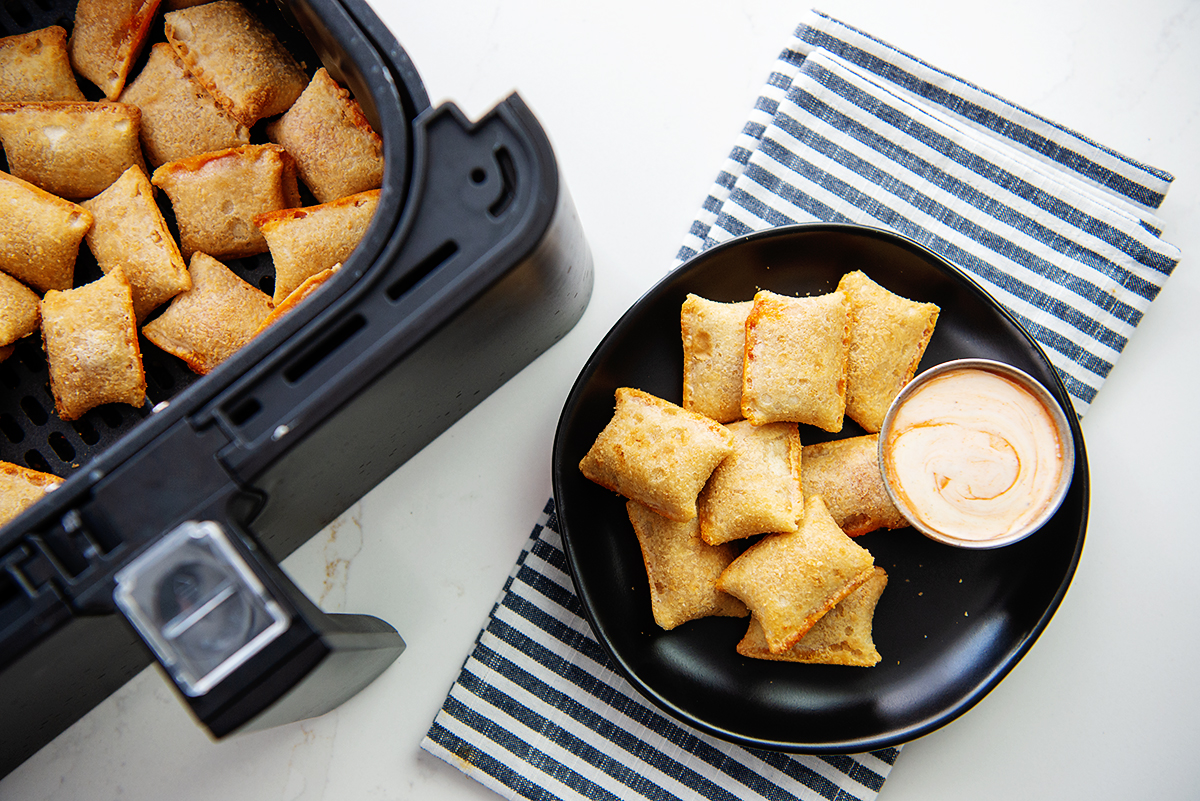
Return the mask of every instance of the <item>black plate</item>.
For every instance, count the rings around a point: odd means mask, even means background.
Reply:
[[[1088,509],[1088,474],[1082,434],[1064,386],[1036,342],[971,279],[915,242],[886,231],[856,226],[817,224],[773,229],[733,240],[700,254],[659,283],[621,318],[590,358],[569,395],[558,426],[553,455],[554,489],[566,554],[576,590],[594,632],[627,680],[652,702],[679,719],[713,735],[750,746],[804,753],[855,753],[900,744],[944,725],[974,705],[1008,673],[1039,636],[1065,595],[1082,551]],[[958,549],[934,543],[910,528],[870,533],[858,540],[889,573],[889,583],[875,612],[874,637],[883,662],[872,668],[805,665],[746,659],[734,650],[746,627],[746,619],[706,618],[664,632],[653,623],[644,564],[621,498],[583,478],[577,464],[613,413],[615,388],[631,385],[679,404],[682,394],[680,307],[688,292],[725,303],[751,299],[759,287],[784,294],[815,295],[832,291],[844,273],[858,269],[903,297],[939,304],[942,313],[921,368],[960,357],[985,357],[1013,364],[1043,382],[1068,412],[1076,442],[1075,478],[1061,509],[1042,530],[1015,545],[988,551]],[[864,433],[849,421],[838,436],[801,425],[804,443]]]

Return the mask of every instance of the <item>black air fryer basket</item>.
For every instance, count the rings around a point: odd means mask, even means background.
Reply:
[[[364,239],[340,271],[315,294],[206,377],[198,378],[180,361],[142,340],[149,399],[142,409],[110,403],[69,424],[56,418],[39,337],[27,338],[0,368],[0,459],[65,477],[65,483],[0,530],[0,775],[6,774],[157,657],[200,722],[217,737],[322,714],[367,684],[398,656],[404,644],[392,627],[372,616],[323,614],[281,572],[276,564],[568,331],[586,308],[592,284],[591,256],[544,131],[518,96],[512,94],[477,122],[468,121],[453,104],[431,107],[418,73],[394,38],[362,0],[246,1],[312,73],[320,65],[350,90],[383,140],[386,173],[378,208]],[[14,0],[0,5],[0,37],[56,24],[71,30],[74,1]],[[269,293],[274,275],[269,256],[228,262],[234,270]],[[77,267],[77,285],[101,275],[84,246]],[[202,612],[183,616],[180,602],[198,598]]]

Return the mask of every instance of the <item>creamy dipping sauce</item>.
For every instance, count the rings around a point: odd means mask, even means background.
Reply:
[[[947,371],[915,389],[896,410],[882,455],[897,502],[928,528],[952,538],[977,542],[1002,538],[1027,526],[1042,513],[1057,491],[1063,469],[1063,446],[1053,419],[1041,400],[1015,381],[988,370],[966,367]]]

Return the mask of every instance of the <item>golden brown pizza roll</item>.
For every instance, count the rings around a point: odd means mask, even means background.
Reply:
[[[0,102],[25,101],[85,100],[72,71],[67,52],[67,33],[62,27],[55,25],[26,33],[0,38]]]
[[[139,166],[129,168],[117,181],[97,196],[80,204],[93,214],[94,222],[85,239],[103,272],[107,272],[120,265],[132,288],[134,311],[139,321],[160,305],[191,286],[191,281],[181,254],[155,200],[153,186]]]
[[[636,533],[648,576],[653,618],[662,629],[669,630],[687,621],[710,616],[745,617],[749,612],[739,600],[716,589],[715,581],[738,554],[731,545],[709,545],[700,538],[698,519],[682,522],[668,520],[637,501],[628,501],[627,506],[628,515]]]
[[[293,160],[283,148],[273,144],[243,146],[190,157],[164,164],[154,171],[151,181],[169,196],[180,233],[180,249],[186,259],[198,251],[220,258],[244,257],[264,252],[268,249],[266,240],[253,222],[256,215],[298,206],[300,202]]]
[[[271,302],[266,294],[242,280],[225,265],[201,251],[192,257],[189,268],[193,285],[191,289],[176,296],[166,310],[143,327],[142,332],[151,343],[182,360],[197,374],[207,374],[252,339],[271,310]]]
[[[127,85],[119,97],[119,101],[137,107],[141,112],[140,136],[147,160],[153,166],[199,154],[240,146],[250,142],[249,128],[222,110],[205,88],[192,78],[169,44],[160,42],[153,45],[145,65],[134,80]]]
[[[821,495],[833,519],[849,536],[854,537],[879,529],[897,529],[910,525],[892,503],[884,485],[878,458],[878,434],[871,434],[804,446],[802,460],[802,486],[805,497]]]
[[[251,12],[237,2],[230,0],[219,1],[168,12],[164,16],[164,25],[167,39],[194,78],[207,89],[222,109],[246,126],[253,126],[258,120],[284,113],[302,93],[308,82],[306,73],[270,30]]]
[[[666,518],[682,522],[696,517],[696,498],[717,465],[733,451],[732,436],[722,425],[667,401],[636,389],[624,387],[616,390],[616,403],[614,415],[581,461],[580,468],[585,477],[632,500],[639,501]]]
[[[818,621],[799,641],[782,653],[774,653],[769,649],[762,626],[753,617],[746,634],[737,646],[738,653],[753,658],[814,664],[826,664],[867,667],[877,665],[881,658],[873,639],[873,615],[879,599],[887,583],[887,572],[876,565],[870,578],[851,593]]]
[[[801,442],[796,423],[773,423],[755,426],[748,421],[738,421],[725,426],[733,436],[734,451],[715,470],[699,496],[698,506],[702,538],[714,545],[765,533],[796,531],[804,503],[801,491]]]
[[[62,198],[75,199],[92,197],[105,189],[131,166],[144,164],[138,137],[140,113],[136,107],[118,103],[52,101],[48,102],[0,104],[0,135],[12,174]]]
[[[0,207],[5,210],[0,216],[0,269],[40,292],[52,289],[69,289],[73,284],[74,270],[80,244],[93,222],[92,214],[79,205],[62,199],[8,174],[0,171]]]
[[[275,274],[274,303],[279,304],[307,278],[336,264],[344,263],[361,240],[375,212],[380,194],[379,190],[372,190],[316,206],[281,210],[258,215],[253,220],[266,240],[274,264]]]
[[[745,323],[753,305],[752,301],[721,303],[689,294],[681,307],[681,326],[684,357],[683,372],[683,407],[724,423],[740,419],[745,341]]]
[[[870,577],[873,567],[872,555],[844,534],[830,516],[819,495],[805,499],[803,519],[797,532],[770,534],[750,547],[723,572],[717,583],[718,588],[742,600],[761,624],[770,652],[778,654],[791,647],[812,628],[815,623],[846,596]]]
[[[381,140],[364,116],[358,103],[328,75],[323,67],[317,71],[304,91],[288,111],[267,126],[267,136],[273,141],[285,147],[296,159],[300,177],[320,203],[381,187],[384,165]]]
[[[8,462],[0,461],[0,526],[5,525],[28,507],[35,503],[60,484],[62,479],[54,475],[30,469]]]
[[[268,316],[264,319],[260,326],[259,332],[269,327],[295,308],[335,275],[342,265],[337,264],[306,279],[281,302],[275,305]]]
[[[37,330],[40,321],[39,296],[19,281],[0,271],[0,346],[7,346]]]
[[[850,327],[846,398],[846,414],[869,432],[878,432],[890,403],[914,375],[934,330],[940,311],[938,305],[912,301],[890,292],[858,270],[842,277],[838,288],[846,294],[849,309]]]
[[[115,99],[120,93],[134,63],[143,49],[160,0],[79,0],[75,10],[74,29],[69,43],[71,63],[76,71],[100,88],[109,100]]]
[[[146,385],[129,285],[119,265],[97,280],[74,289],[47,292],[41,303],[43,345],[46,353],[51,388],[59,417],[64,420],[75,420],[94,407],[109,403],[123,403],[141,407],[145,401]]]
[[[756,424],[778,421],[789,421],[814,425],[828,432],[840,432],[844,418],[848,334],[848,316],[844,292],[837,291],[817,297],[787,297],[767,291],[759,291],[747,320],[743,372],[742,411],[744,416]]]

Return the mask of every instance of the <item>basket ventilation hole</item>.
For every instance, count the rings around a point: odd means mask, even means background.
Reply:
[[[21,408],[32,423],[36,426],[41,426],[46,424],[49,418],[45,410],[35,397],[29,396],[24,396],[20,402]]]
[[[25,458],[26,464],[29,468],[46,473],[53,473],[49,464],[39,451],[35,450],[26,451]]]
[[[84,419],[73,421],[72,426],[86,445],[94,445],[99,442],[100,438],[99,434],[93,426]]]
[[[49,436],[48,441],[50,446],[63,462],[69,462],[75,457],[76,453],[75,449],[68,439],[60,432],[54,432]]]
[[[23,27],[28,26],[32,24],[33,18],[22,2],[14,2],[11,0],[4,3],[4,7],[14,22]]]
[[[12,443],[20,443],[24,438],[24,431],[13,417],[6,413],[0,415],[0,432]]]

